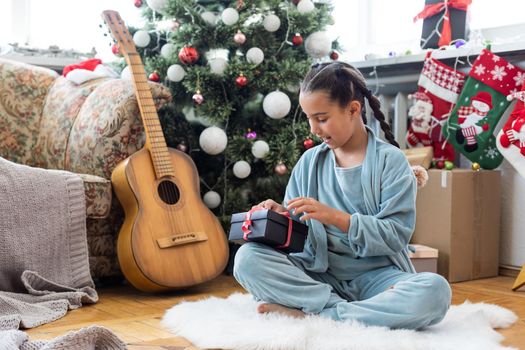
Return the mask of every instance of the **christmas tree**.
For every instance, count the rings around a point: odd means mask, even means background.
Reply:
[[[147,20],[145,28],[131,28],[134,41],[143,59],[149,80],[161,82],[170,88],[173,96],[173,104],[158,112],[168,146],[176,148],[190,155],[198,168],[204,202],[220,219],[227,230],[231,214],[248,210],[253,205],[269,198],[281,201],[292,168],[304,151],[319,142],[309,136],[309,126],[298,104],[299,85],[311,64],[322,60],[337,59],[337,42],[332,42],[324,31],[331,22],[332,5],[327,1],[314,3],[309,0],[248,0],[226,1],[196,0],[148,0],[143,4],[141,0],[136,0],[135,5],[141,8]]]

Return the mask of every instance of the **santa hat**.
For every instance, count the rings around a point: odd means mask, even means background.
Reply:
[[[492,103],[492,97],[489,92],[484,91],[480,91],[475,96],[471,97],[471,101],[478,101],[487,104],[491,110],[493,108]]]
[[[422,103],[427,105],[427,107],[433,107],[432,101],[428,95],[422,92],[418,91],[413,94],[408,95],[409,98],[414,99],[418,102],[422,102]]]
[[[89,80],[104,77],[109,77],[114,78],[118,77],[118,74],[108,67],[102,64],[102,60],[93,58],[81,62],[77,64],[69,65],[64,67],[62,75],[67,79],[72,82],[78,85],[83,83]]]

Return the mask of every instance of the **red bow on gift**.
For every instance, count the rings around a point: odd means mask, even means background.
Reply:
[[[453,8],[464,11],[467,11],[469,5],[471,4],[472,0],[445,0],[441,3],[431,4],[425,5],[424,9],[420,13],[413,18],[415,23],[418,19],[424,19],[435,15],[443,11],[445,11],[443,19],[443,23],[439,42],[438,43],[439,46],[449,45],[451,41],[451,30],[449,8]]]

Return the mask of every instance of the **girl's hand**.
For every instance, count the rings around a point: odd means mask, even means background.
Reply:
[[[268,199],[252,207],[252,209],[259,208],[267,209],[275,211],[279,213],[285,212],[287,211],[284,207],[273,200],[272,199]]]
[[[313,219],[317,220],[325,225],[333,225],[337,227],[343,232],[347,232],[349,228],[351,215],[349,214],[327,206],[312,198],[300,197],[292,199],[288,202],[288,210],[292,210],[292,215],[298,215],[305,212],[305,214],[300,217],[301,222],[309,219]]]

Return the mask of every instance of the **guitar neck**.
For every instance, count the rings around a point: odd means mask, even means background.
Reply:
[[[131,72],[135,92],[146,135],[146,140],[145,147],[149,150],[157,177],[158,178],[172,174],[173,170],[168,150],[162,129],[148,82],[146,78],[146,74],[140,56],[137,52],[129,52],[125,57]]]

